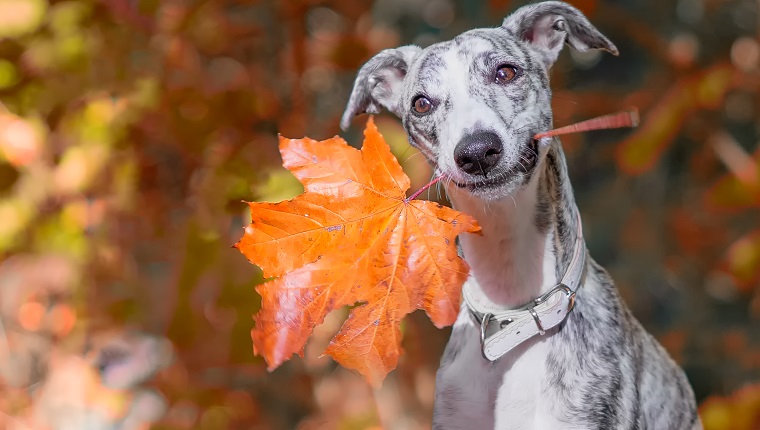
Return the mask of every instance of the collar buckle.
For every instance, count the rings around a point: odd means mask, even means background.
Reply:
[[[532,303],[532,305],[526,307],[532,316],[541,336],[545,335],[545,330],[539,317],[539,316],[535,310],[535,307],[540,305],[557,292],[562,291],[568,296],[568,303],[567,314],[573,309],[575,302],[575,298],[576,292],[572,290],[567,286],[561,283],[550,290],[541,296],[535,299]],[[483,341],[481,345],[485,345]]]
[[[535,306],[539,305],[545,301],[554,294],[559,291],[563,291],[569,296],[573,296],[574,298],[575,293],[567,286],[561,283],[553,288],[534,300],[533,302]]]

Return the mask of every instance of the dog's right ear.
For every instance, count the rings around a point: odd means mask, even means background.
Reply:
[[[399,103],[402,83],[414,59],[421,51],[420,47],[413,45],[409,45],[393,49],[387,49],[382,51],[368,61],[361,69],[358,74],[348,103],[341,119],[340,126],[344,131],[349,127],[351,119],[355,116],[364,113],[378,114],[382,106],[399,117],[401,107]]]
[[[565,43],[580,51],[586,51],[592,49],[606,50],[614,55],[618,55],[618,50],[612,42],[597,30],[579,10],[565,2],[557,1],[546,1],[524,6],[505,18],[502,27],[516,37],[522,40],[542,54],[545,65],[549,67],[556,61],[560,51]]]

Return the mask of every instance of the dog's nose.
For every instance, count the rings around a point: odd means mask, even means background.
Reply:
[[[496,165],[501,157],[503,147],[500,139],[494,132],[480,132],[468,135],[461,139],[457,145],[454,152],[454,158],[457,165],[460,169],[469,174],[486,176],[489,171]]]

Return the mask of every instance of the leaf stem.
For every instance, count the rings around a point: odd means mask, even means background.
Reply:
[[[415,192],[409,197],[405,199],[405,203],[407,203],[412,200],[416,198],[422,193],[441,180],[445,177],[445,174],[441,174],[435,178]]]
[[[637,127],[639,123],[639,117],[638,110],[634,108],[631,110],[603,116],[584,121],[571,125],[536,134],[533,139],[539,139],[552,136],[603,129],[607,129],[627,127]]]

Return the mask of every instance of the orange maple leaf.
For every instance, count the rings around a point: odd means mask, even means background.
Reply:
[[[357,150],[338,137],[322,141],[279,138],[283,163],[303,184],[305,193],[291,200],[278,203],[249,203],[253,220],[236,246],[251,262],[261,267],[265,277],[277,278],[256,287],[263,301],[252,332],[255,353],[263,355],[272,371],[295,353],[303,354],[303,348],[314,327],[332,310],[357,304],[325,352],[345,367],[356,369],[374,385],[379,385],[390,370],[396,367],[401,350],[400,320],[415,309],[424,309],[437,327],[453,324],[459,311],[461,286],[467,277],[469,268],[457,254],[455,237],[462,232],[480,232],[474,218],[434,202],[407,199],[405,195],[411,183],[370,118],[367,124],[363,149]]]

